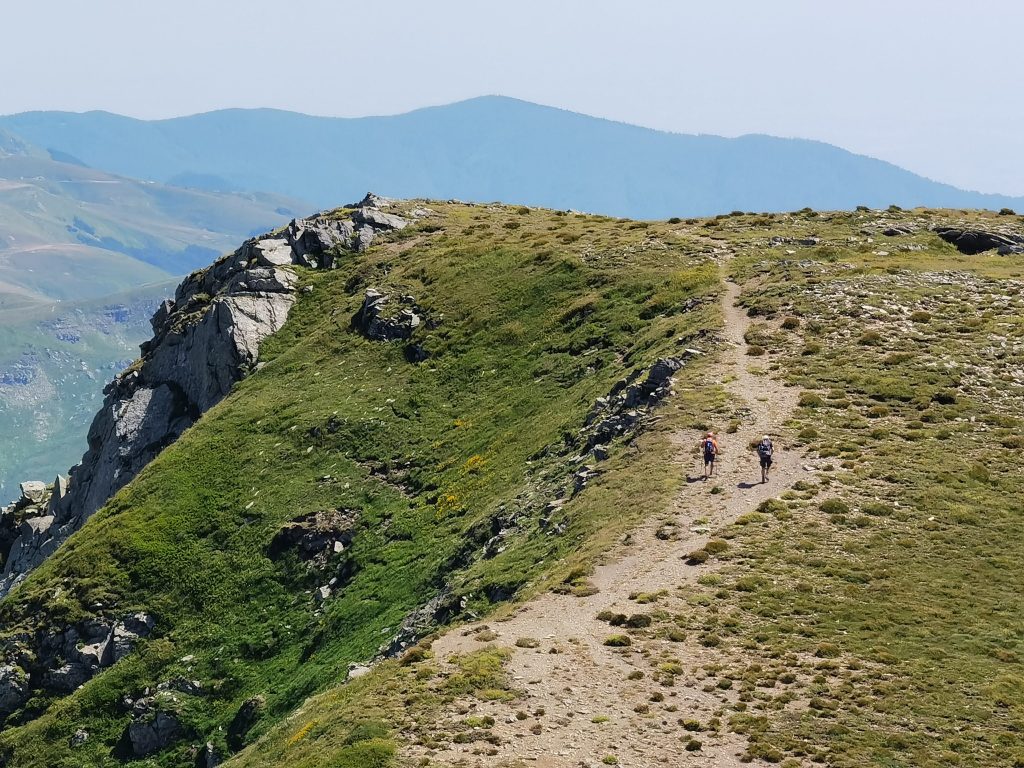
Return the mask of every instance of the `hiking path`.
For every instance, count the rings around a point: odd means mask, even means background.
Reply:
[[[674,643],[662,638],[649,638],[626,649],[604,646],[605,638],[620,631],[595,616],[605,609],[626,615],[654,610],[686,611],[685,592],[707,569],[686,564],[686,554],[702,547],[716,531],[794,484],[801,470],[798,452],[788,449],[783,426],[796,406],[797,392],[758,369],[766,359],[747,357],[744,336],[751,323],[745,311],[736,304],[742,288],[726,281],[722,299],[724,349],[719,360],[720,380],[737,402],[737,431],[719,435],[720,461],[714,478],[702,480],[697,446],[703,434],[691,429],[674,432],[675,469],[687,479],[668,510],[652,515],[597,566],[591,580],[598,590],[591,596],[547,593],[528,601],[507,619],[455,628],[433,642],[435,657],[439,660],[485,648],[477,637],[483,629],[496,634],[493,644],[513,651],[507,667],[515,687],[525,692],[525,698],[513,703],[475,702],[470,714],[495,718],[491,731],[502,742],[494,747],[483,741],[430,751],[414,748],[412,757],[430,756],[431,765],[501,766],[522,764],[547,768],[598,767],[610,755],[629,768],[650,768],[671,764],[739,766],[746,740],[722,726],[719,735],[690,734],[680,724],[685,720],[708,721],[729,697],[721,691],[707,692],[691,682],[665,689],[651,673],[651,660],[668,654],[689,671],[709,661],[709,651],[692,642]],[[767,432],[775,443],[775,461],[769,482],[761,485],[758,458],[752,447]],[[655,605],[638,605],[631,594],[668,591]],[[700,751],[685,751],[683,744],[691,735],[701,738]],[[454,722],[464,720],[467,712],[454,710],[444,716]],[[516,647],[517,639],[536,640],[538,647]],[[638,670],[647,672],[641,679],[629,679]],[[516,719],[516,711],[527,713],[526,719]]]

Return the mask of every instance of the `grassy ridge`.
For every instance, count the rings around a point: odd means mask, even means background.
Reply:
[[[754,287],[744,295],[750,311],[761,319],[750,339],[780,353],[770,365],[805,389],[795,424],[814,467],[796,487],[724,532],[731,545],[722,567],[704,577],[693,625],[717,642],[717,658],[696,673],[702,680],[739,693],[723,697],[723,718],[751,739],[747,756],[790,765],[983,766],[1021,764],[1024,726],[1024,635],[1021,624],[1024,542],[1024,466],[1019,447],[1024,414],[1019,366],[1023,337],[1021,289],[1024,265],[1020,257],[963,256],[927,231],[871,243],[861,231],[900,222],[920,225],[960,213],[895,211],[879,219],[878,213],[797,217],[785,235],[819,235],[825,242],[796,256],[760,247],[747,218],[720,222],[717,235],[738,249],[735,271]],[[976,225],[1000,224],[1000,218],[973,215]]]
[[[189,739],[147,762],[171,767],[189,762],[190,746],[211,739],[223,754],[223,730],[243,700],[258,693],[268,702],[256,736],[316,691],[344,677],[347,663],[367,659],[394,633],[404,615],[447,585],[473,608],[486,608],[492,598],[539,587],[539,580],[593,553],[594,545],[670,493],[675,481],[650,467],[634,473],[638,460],[615,448],[606,475],[566,508],[567,533],[556,537],[540,531],[534,504],[576,466],[558,449],[582,425],[589,406],[625,374],[677,349],[717,323],[717,270],[671,227],[519,209],[437,206],[440,215],[328,273],[304,273],[306,292],[283,330],[265,345],[266,364],[154,462],[0,607],[5,635],[39,624],[57,626],[101,612],[151,611],[158,620],[158,637],[66,699],[30,701],[27,714],[39,716],[0,735],[10,766],[117,765],[111,753],[130,717],[119,700],[177,675],[202,681],[206,696],[178,696],[174,707],[190,731]],[[401,345],[370,342],[348,327],[368,286],[413,295],[441,324],[420,339],[431,358],[417,366],[406,361]],[[359,521],[352,546],[318,573],[292,555],[271,561],[267,547],[279,527],[307,512],[354,509]],[[491,520],[500,505],[521,508],[521,518],[506,550],[491,559],[476,560]],[[331,598],[319,607],[310,592],[333,576],[340,579]],[[91,733],[87,744],[71,749],[68,737],[80,727]],[[623,515],[627,496],[639,505]]]

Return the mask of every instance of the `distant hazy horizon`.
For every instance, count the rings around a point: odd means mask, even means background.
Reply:
[[[5,27],[13,32],[0,51],[0,66],[19,75],[7,79],[0,97],[0,114],[34,110],[107,111],[149,120],[231,108],[273,108],[315,115],[345,117],[397,114],[483,95],[497,94],[674,133],[732,136],[755,134],[818,140],[890,162],[924,176],[969,190],[1024,195],[1024,104],[1005,90],[1024,75],[1024,61],[1016,54],[1016,38],[1024,23],[1024,6],[1007,0],[992,0],[966,8],[953,0],[866,0],[844,7],[807,0],[783,0],[770,4],[740,0],[698,6],[655,0],[624,7],[608,0],[563,0],[556,4],[527,0],[506,6],[454,0],[428,5],[402,0],[379,6],[355,6],[323,0],[296,0],[286,8],[271,0],[228,0],[215,4],[184,0],[172,6],[111,0],[96,5],[57,0],[5,8]]]

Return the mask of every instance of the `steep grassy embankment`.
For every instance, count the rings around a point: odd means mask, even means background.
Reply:
[[[265,700],[248,741],[269,728],[311,694],[345,678],[348,663],[366,661],[394,636],[406,614],[440,594],[451,595],[448,612],[486,610],[492,603],[561,579],[645,513],[665,503],[680,480],[661,471],[668,445],[664,435],[647,437],[643,452],[616,443],[587,488],[562,507],[546,508],[585,460],[576,436],[590,407],[624,375],[695,345],[717,324],[717,269],[690,240],[676,236],[670,226],[511,208],[432,205],[436,214],[358,257],[346,256],[336,271],[302,273],[306,288],[285,327],[261,351],[265,365],[168,449],[0,606],[0,625],[6,638],[87,622],[90,617],[143,609],[156,617],[156,634],[133,654],[62,699],[38,696],[12,717],[0,740],[8,766],[120,765],[132,700],[167,682],[154,707],[171,712],[184,728],[182,739],[146,760],[148,765],[191,765],[197,748],[210,740],[219,756],[231,751],[224,732],[243,702],[258,694]],[[407,361],[405,344],[368,341],[349,325],[368,287],[413,295],[431,322],[413,337],[430,356],[420,364]],[[335,513],[355,525],[345,549],[305,563],[297,546],[270,547],[282,526],[315,512]],[[482,556],[486,542],[500,532],[501,544]],[[332,591],[321,603],[313,591],[325,585]],[[76,730],[89,733],[71,746]]]

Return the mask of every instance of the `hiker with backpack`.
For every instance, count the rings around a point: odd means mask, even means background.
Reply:
[[[757,452],[759,457],[761,470],[761,480],[762,484],[767,482],[769,477],[769,472],[772,464],[773,446],[771,439],[768,435],[764,435],[757,447]]]
[[[714,474],[715,462],[718,452],[718,445],[714,433],[709,431],[700,443],[700,449],[703,455],[704,469],[704,479],[707,479]]]

